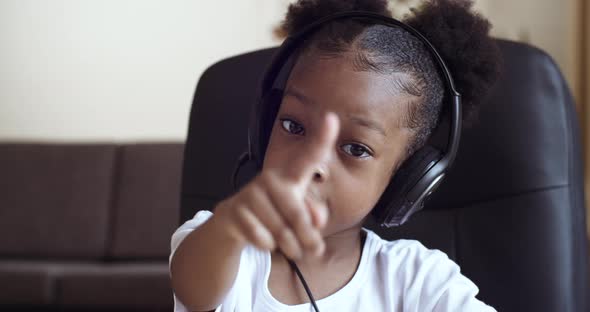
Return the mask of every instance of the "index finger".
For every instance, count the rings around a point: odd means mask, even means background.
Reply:
[[[325,116],[316,136],[310,139],[307,145],[306,151],[287,168],[285,174],[288,179],[296,183],[306,186],[313,178],[313,176],[318,168],[328,161],[330,157],[332,149],[336,142],[339,130],[339,120],[336,114],[328,112]]]

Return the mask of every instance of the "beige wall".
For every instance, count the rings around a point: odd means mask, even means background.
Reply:
[[[179,0],[171,1],[157,0],[1,0],[0,6],[0,140],[55,140],[66,141],[89,140],[114,140],[125,141],[163,139],[182,140],[185,136],[190,105],[197,78],[208,65],[227,56],[276,44],[271,35],[272,26],[277,22],[285,3],[274,0],[238,0],[216,1]]]

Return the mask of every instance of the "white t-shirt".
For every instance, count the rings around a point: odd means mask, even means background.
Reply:
[[[384,240],[370,230],[362,228],[367,233],[360,262],[356,272],[348,283],[334,294],[315,301],[320,311],[356,312],[361,311],[402,311],[406,312],[431,311],[474,311],[481,312],[496,311],[474,297],[479,291],[474,283],[460,273],[460,268],[441,251],[428,249],[416,240],[402,240],[390,241]],[[274,298],[268,288],[268,280],[271,268],[271,257],[269,252],[261,251],[252,246],[247,246],[241,253],[239,269],[233,285],[223,302],[215,311],[220,312],[272,311],[305,312],[314,312],[311,304],[286,305]],[[184,238],[193,230],[213,215],[208,211],[199,211],[192,220],[187,221],[172,235],[170,261],[174,252]],[[183,304],[174,296],[175,312],[188,312]]]

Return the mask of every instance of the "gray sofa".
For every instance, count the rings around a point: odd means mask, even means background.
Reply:
[[[180,183],[183,147],[180,143],[107,144],[1,143],[0,148],[0,311],[27,309],[31,310],[172,311],[172,295],[168,273],[169,237],[178,226]]]

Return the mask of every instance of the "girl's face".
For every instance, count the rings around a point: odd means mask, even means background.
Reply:
[[[417,100],[415,97],[396,91],[390,75],[355,70],[352,65],[353,59],[346,55],[335,58],[307,57],[303,55],[298,61],[291,73],[285,89],[284,96],[274,124],[264,160],[264,166],[279,168],[289,166],[296,158],[305,156],[310,138],[315,137],[326,112],[334,112],[340,118],[340,130],[336,144],[333,148],[330,163],[322,164],[327,173],[324,178],[315,178],[308,189],[314,199],[322,200],[328,208],[328,221],[323,231],[325,237],[360,225],[376,203],[390,180],[395,169],[404,156],[410,136],[409,130],[400,126],[404,112],[402,103]]]

